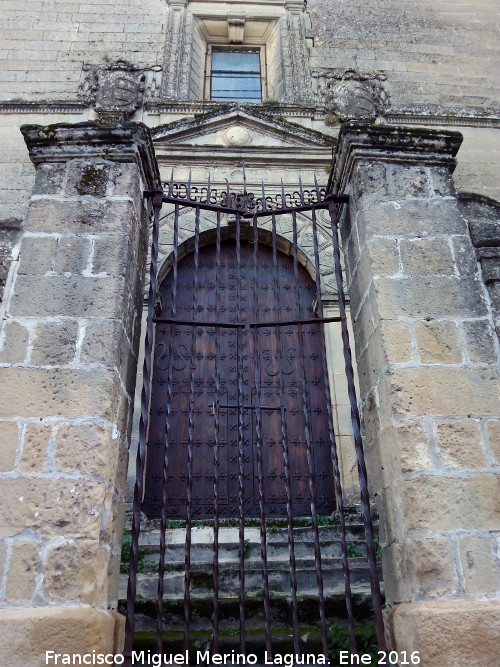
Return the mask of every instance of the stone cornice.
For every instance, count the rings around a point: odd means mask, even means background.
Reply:
[[[453,171],[456,165],[456,155],[462,142],[462,135],[458,132],[447,130],[433,130],[421,127],[417,128],[381,126],[350,122],[343,125],[339,134],[337,148],[328,185],[328,192],[341,193],[346,191],[355,162],[361,160],[373,162],[377,161],[428,166],[443,166]]]
[[[53,162],[65,162],[72,159],[82,158],[86,159],[99,158],[115,162],[136,162],[140,167],[146,188],[153,188],[158,186],[160,178],[149,127],[141,123],[128,122],[119,125],[105,126],[90,122],[76,124],[32,125],[24,125],[20,128],[29,151],[31,160],[35,166],[42,163]]]

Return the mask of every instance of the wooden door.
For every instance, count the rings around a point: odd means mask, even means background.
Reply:
[[[192,481],[194,516],[197,520],[213,518],[214,481],[215,405],[219,415],[219,516],[231,518],[238,515],[240,429],[243,435],[245,516],[258,517],[257,426],[255,404],[260,400],[264,502],[268,518],[286,516],[286,497],[283,437],[285,431],[289,466],[293,516],[311,516],[309,476],[312,468],[318,514],[329,514],[334,508],[333,478],[321,350],[324,340],[320,324],[303,324],[304,346],[299,345],[298,325],[281,326],[279,334],[273,326],[258,328],[258,349],[254,350],[253,329],[220,328],[218,334],[213,326],[196,326],[193,350],[191,325],[157,324],[156,333],[144,507],[149,518],[161,516],[163,462],[169,374],[169,336],[171,330],[173,355],[170,375],[172,394],[167,479],[167,518],[184,519],[186,515],[190,418],[193,450]],[[295,278],[292,258],[278,252],[278,280],[276,285],[272,248],[259,245],[258,262],[258,289],[254,282],[253,245],[241,241],[240,277],[238,281],[235,240],[222,242],[220,275],[216,283],[216,245],[200,248],[197,293],[194,300],[194,259],[189,254],[178,262],[175,319],[184,321],[227,322],[267,322],[314,318],[315,284],[305,269],[299,265],[299,285]],[[160,287],[163,306],[161,317],[172,318],[172,287],[170,273]],[[305,409],[308,417],[312,457],[307,458]],[[239,424],[238,379],[242,393],[242,420]],[[279,408],[281,394],[284,398],[284,421]],[[216,392],[216,371],[220,379],[220,391]],[[254,374],[256,362],[258,373],[258,383]],[[297,313],[297,298],[301,307]]]

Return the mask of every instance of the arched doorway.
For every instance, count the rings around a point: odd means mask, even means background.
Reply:
[[[196,292],[193,278],[195,267],[192,253],[178,261],[175,291],[172,287],[173,277],[169,272],[160,287],[162,310],[160,317],[182,321],[221,322],[228,326],[218,328],[205,324],[196,326],[194,338],[191,324],[159,324],[156,329],[145,491],[143,509],[149,518],[161,516],[165,434],[169,385],[170,393],[166,515],[168,519],[186,519],[187,482],[192,483],[193,516],[198,519],[211,519],[214,512],[214,448],[218,449],[218,495],[219,517],[237,517],[241,477],[243,481],[245,517],[257,517],[259,510],[257,446],[261,448],[264,505],[268,518],[287,516],[286,482],[288,476],[293,516],[305,516],[311,513],[311,486],[314,490],[316,510],[319,514],[329,514],[335,506],[327,408],[322,359],[323,332],[321,323],[315,323],[316,285],[304,267],[295,267],[291,257],[277,251],[275,264],[271,247],[259,244],[256,276],[253,243],[241,240],[239,268],[237,274],[236,241],[229,239],[222,242],[218,263],[215,244],[200,248]],[[188,448],[190,437],[193,446],[192,475],[188,481]],[[256,322],[270,323],[256,329],[249,327]],[[276,321],[292,323],[276,327],[271,324]],[[246,327],[231,328],[231,323],[241,323]],[[292,321],[313,320],[301,325]]]

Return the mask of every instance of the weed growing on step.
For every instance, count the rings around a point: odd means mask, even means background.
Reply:
[[[329,638],[328,648],[330,663],[333,667],[339,666],[339,657],[340,651],[348,651],[350,647],[349,640],[349,632],[347,626],[331,625],[328,630],[328,640]],[[378,649],[375,629],[373,625],[367,625],[365,626],[355,626],[355,632],[357,648],[360,654],[367,654],[371,656],[371,664],[377,664],[378,658]]]
[[[123,530],[122,544],[120,568],[120,574],[128,574],[130,569],[129,560],[130,562],[131,542],[131,537],[126,529]],[[145,566],[145,557],[146,553],[143,548],[139,547],[138,553],[137,573],[143,573]]]
[[[348,541],[346,547],[347,545],[347,556],[350,558],[360,557],[364,555],[362,553],[359,549],[355,541]]]

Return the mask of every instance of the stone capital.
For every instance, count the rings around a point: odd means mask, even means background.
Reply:
[[[344,192],[349,184],[355,164],[360,161],[391,163],[416,166],[444,167],[453,172],[456,165],[456,156],[463,138],[459,132],[444,130],[433,130],[425,128],[392,127],[354,122],[349,122],[341,126],[328,189],[332,193]]]
[[[149,128],[144,124],[131,122],[110,126],[100,125],[91,121],[72,125],[61,123],[47,126],[35,125],[24,125],[20,128],[29,151],[31,160],[35,166],[45,163],[64,163],[73,159],[102,159],[113,162],[126,163],[136,163],[139,167],[145,186],[150,189],[160,186],[160,177]]]

